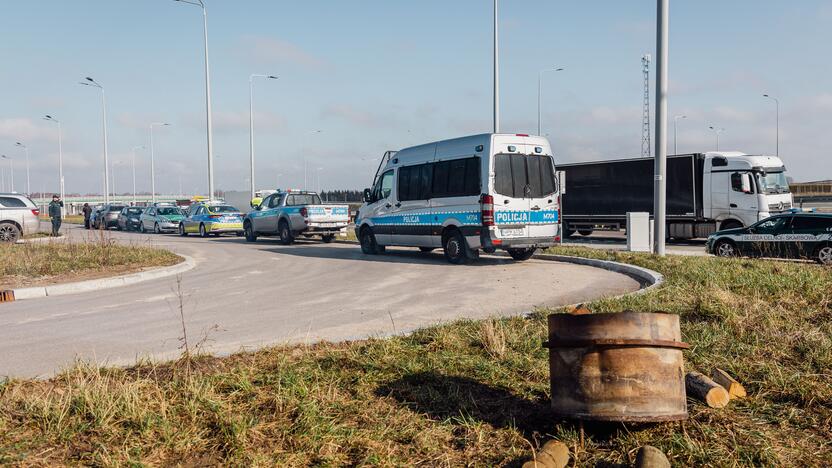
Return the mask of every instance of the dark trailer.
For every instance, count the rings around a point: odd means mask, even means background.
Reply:
[[[557,169],[565,172],[566,192],[562,198],[562,213],[565,235],[569,236],[576,231],[584,235],[589,235],[595,230],[617,230],[626,227],[626,213],[631,212],[645,212],[653,214],[654,194],[654,158],[639,158],[633,159],[567,164],[558,164]],[[703,154],[670,155],[667,160],[667,221],[669,225],[678,222],[698,227],[698,223],[706,221],[703,217],[703,186],[702,181],[705,159]]]

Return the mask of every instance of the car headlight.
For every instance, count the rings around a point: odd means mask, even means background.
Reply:
[[[130,218],[130,221],[134,222],[138,222],[140,220],[137,218]]]

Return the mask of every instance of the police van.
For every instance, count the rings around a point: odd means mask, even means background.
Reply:
[[[355,220],[356,232],[363,252],[370,255],[383,253],[386,246],[417,247],[425,253],[441,247],[448,261],[455,264],[466,263],[477,258],[480,250],[491,253],[499,249],[507,251],[515,260],[527,260],[540,248],[554,245],[559,238],[559,209],[558,188],[551,148],[547,138],[522,134],[483,134],[430,143],[385,154],[376,172],[373,187],[364,190],[364,202]]]

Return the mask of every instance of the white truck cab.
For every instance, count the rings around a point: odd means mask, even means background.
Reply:
[[[703,185],[703,199],[704,217],[715,220],[717,229],[728,229],[751,225],[758,221],[792,208],[793,203],[785,173],[785,166],[779,158],[772,156],[750,155],[744,153],[723,151],[705,153]]]
[[[554,245],[559,237],[559,206],[557,181],[551,148],[547,138],[522,134],[483,134],[430,143],[386,153],[376,173],[373,187],[365,190],[363,204],[356,219],[356,231],[364,254],[381,254],[386,246],[411,246],[427,252],[442,247],[446,257],[451,263],[465,263],[478,257],[478,251],[493,252],[498,249],[506,250],[515,260],[527,260],[539,248]]]

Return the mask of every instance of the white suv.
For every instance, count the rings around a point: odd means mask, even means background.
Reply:
[[[14,193],[0,193],[0,242],[9,242],[13,243],[20,239],[23,235],[27,235],[38,232],[40,227],[39,210],[36,204],[27,196]]]

